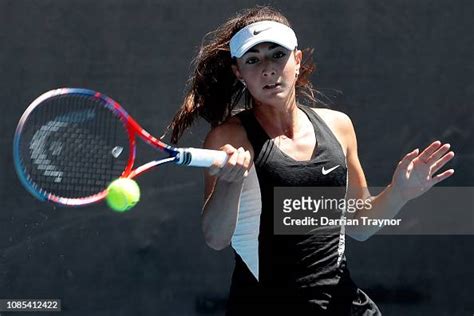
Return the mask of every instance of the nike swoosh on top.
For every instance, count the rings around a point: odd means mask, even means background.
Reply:
[[[258,30],[254,30],[253,35],[257,35],[262,32],[267,30],[271,28],[263,28],[265,29]]]
[[[322,170],[322,174],[325,175],[329,174],[331,172],[340,166],[341,165],[338,165],[336,166],[326,170],[324,166],[323,166]]]

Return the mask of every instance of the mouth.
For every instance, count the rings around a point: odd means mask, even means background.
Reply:
[[[273,84],[268,84],[263,87],[263,89],[269,90],[274,89],[281,86],[281,84],[279,83],[275,83]]]

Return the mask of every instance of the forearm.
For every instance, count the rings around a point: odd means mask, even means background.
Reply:
[[[348,217],[359,220],[359,223],[363,223],[362,218],[363,217],[370,219],[390,219],[394,218],[406,203],[401,197],[394,187],[389,184],[380,194],[371,197],[371,208],[364,208],[358,209],[355,213],[347,215]],[[383,227],[375,225],[364,225],[360,224],[356,225],[347,226],[346,229],[347,234],[358,240],[366,240]]]
[[[243,180],[236,182],[229,182],[218,180],[217,181],[213,191],[205,203],[202,211],[201,222],[202,228],[206,242],[210,247],[216,250],[221,250],[229,245],[236,226],[238,215],[240,197],[243,185]]]

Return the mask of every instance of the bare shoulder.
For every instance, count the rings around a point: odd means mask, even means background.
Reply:
[[[312,108],[312,110],[316,112],[331,130],[340,143],[346,155],[348,146],[352,143],[354,136],[354,131],[352,122],[349,116],[342,112],[326,108]]]
[[[207,135],[203,147],[205,148],[214,149],[218,149],[226,144],[229,144],[236,148],[242,147],[247,150],[251,150],[251,146],[247,136],[247,134],[239,118],[235,116],[233,116],[223,123],[211,129]]]
[[[326,108],[312,108],[325,122],[327,124],[331,126],[340,129],[349,128],[353,125],[352,124],[350,117],[346,114],[340,111],[330,109]]]

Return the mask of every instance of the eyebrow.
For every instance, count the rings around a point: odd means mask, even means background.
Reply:
[[[282,46],[278,44],[272,44],[272,45],[268,47],[268,50],[274,49],[274,48]],[[252,48],[247,51],[248,52],[258,53],[259,51],[259,50],[255,48]]]

